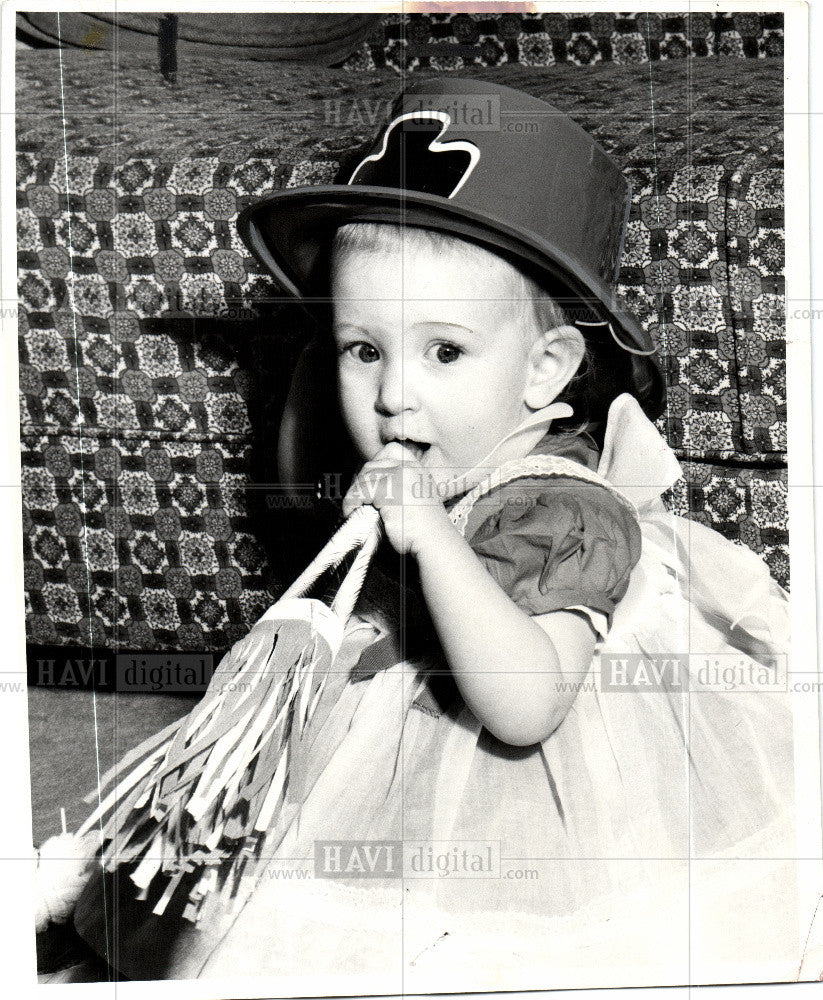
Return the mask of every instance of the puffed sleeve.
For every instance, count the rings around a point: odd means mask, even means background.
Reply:
[[[534,616],[562,609],[585,608],[610,616],[628,588],[630,574],[641,555],[641,532],[632,507],[602,485],[559,475],[551,480],[519,480],[500,488],[489,505],[493,509],[469,539],[472,547],[496,582],[522,610]]]

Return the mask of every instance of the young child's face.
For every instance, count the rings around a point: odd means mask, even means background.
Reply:
[[[361,250],[343,252],[335,263],[332,288],[341,409],[350,434],[363,459],[372,459],[392,440],[408,445],[437,483],[443,483],[477,465],[529,412],[524,400],[531,350],[538,331],[525,325],[522,299],[505,265],[490,254],[468,257],[458,251],[417,245],[403,253],[399,244],[396,252]]]

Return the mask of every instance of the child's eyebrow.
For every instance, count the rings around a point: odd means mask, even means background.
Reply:
[[[461,324],[437,320],[427,320],[411,324],[410,329],[425,332],[433,328],[442,332],[444,328],[448,330],[459,331],[465,335],[475,336],[476,331]],[[342,320],[333,324],[332,336],[341,336],[352,333],[367,336],[369,331],[356,323]]]
[[[365,334],[367,330],[354,323],[342,321],[333,324],[333,333],[338,333],[344,331],[356,331]]]
[[[466,332],[471,334],[475,332],[472,328],[467,327],[461,324],[438,320],[431,320],[429,321],[420,321],[412,325],[413,328],[420,327],[447,327]]]

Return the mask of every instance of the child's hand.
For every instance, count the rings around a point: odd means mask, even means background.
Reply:
[[[343,512],[346,517],[359,506],[371,503],[380,513],[387,536],[394,549],[400,554],[409,553],[416,556],[428,545],[436,544],[443,531],[454,531],[453,526],[437,493],[436,485],[411,450],[396,442],[390,442],[371,460],[364,464],[343,501]]]

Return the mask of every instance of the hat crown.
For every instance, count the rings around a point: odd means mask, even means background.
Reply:
[[[421,192],[445,198],[457,207],[489,217],[518,231],[528,230],[610,286],[616,282],[630,198],[630,186],[615,163],[596,141],[566,115],[541,99],[502,85],[467,79],[433,80],[412,83],[398,95],[365,157],[353,169],[346,183]]]
[[[656,417],[664,408],[665,384],[652,356],[655,349],[650,336],[624,308],[614,292],[630,202],[630,186],[616,164],[595,140],[563,113],[541,99],[511,88],[479,80],[447,77],[415,81],[398,95],[369,148],[339,172],[333,184],[281,189],[242,210],[237,223],[239,233],[254,255],[274,274],[289,293],[298,297],[327,296],[328,253],[336,229],[350,222],[371,222],[422,227],[471,241],[505,257],[537,279],[564,308],[570,321],[592,332],[586,336],[610,336],[628,352],[637,355],[632,387],[649,415]]]

